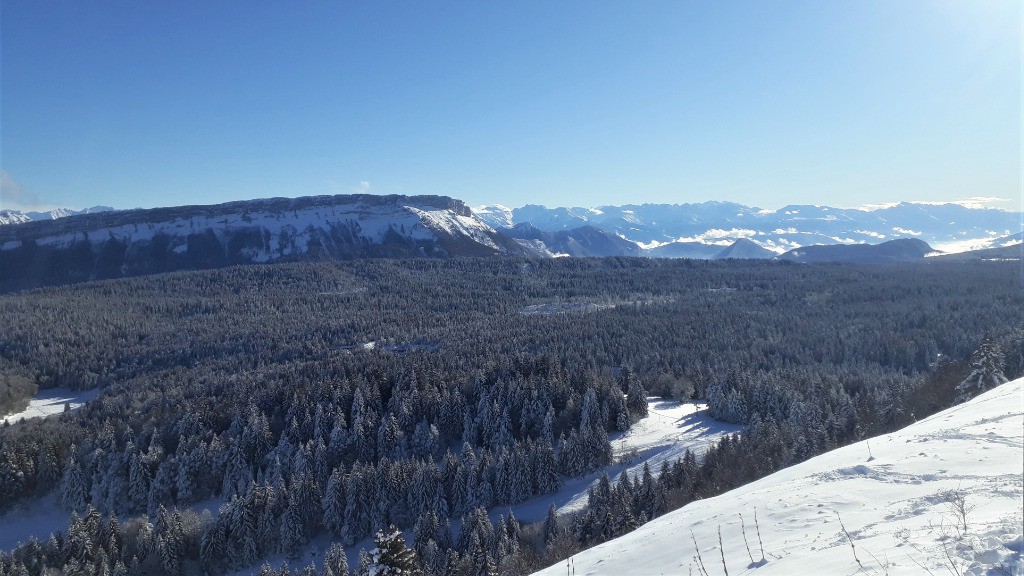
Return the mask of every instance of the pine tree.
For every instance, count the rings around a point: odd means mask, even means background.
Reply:
[[[640,381],[629,369],[623,368],[619,378],[620,386],[627,393],[626,406],[633,419],[645,418],[648,414],[647,393]]]
[[[173,516],[161,505],[158,510],[158,521],[156,527],[156,534],[157,550],[160,557],[161,565],[166,572],[173,575],[181,574],[182,570],[183,550],[183,544],[181,536],[180,516],[176,512]]]
[[[148,502],[150,480],[148,472],[141,459],[141,455],[135,451],[126,451],[125,457],[127,457],[129,469],[128,490],[128,497],[131,504],[130,509],[135,510],[147,508]]]
[[[212,573],[219,573],[223,568],[226,557],[227,542],[223,524],[219,520],[208,526],[201,539],[200,544],[200,563]]]
[[[163,461],[158,468],[156,475],[150,485],[147,507],[147,512],[150,517],[154,517],[158,513],[159,507],[165,504],[170,505],[172,501],[174,479],[176,475],[176,460],[170,458]]]
[[[376,576],[422,576],[422,572],[418,565],[415,552],[407,547],[401,532],[391,524],[387,529],[378,531],[374,539],[376,548],[369,553],[370,559],[369,573]]]
[[[557,509],[554,503],[551,503],[548,509],[543,528],[544,528],[544,543],[547,545],[558,535],[559,529],[557,514]]]
[[[478,543],[473,552],[472,576],[497,576],[497,567],[490,553],[485,549],[481,543]]]
[[[586,430],[592,427],[604,427],[601,417],[600,409],[598,403],[596,392],[593,387],[588,387],[585,393],[582,405],[580,411],[580,429]]]
[[[89,492],[84,471],[74,454],[74,445],[71,446],[71,455],[61,483],[61,503],[65,510],[72,511],[79,511],[83,510],[88,502],[88,496]]]
[[[343,530],[346,499],[344,491],[345,484],[343,467],[337,467],[331,474],[327,482],[327,486],[322,500],[323,518],[323,525],[336,535],[340,536]]]
[[[305,537],[304,528],[302,522],[299,503],[293,499],[289,501],[281,521],[280,536],[282,549],[288,558],[294,560],[299,558],[300,554],[301,548],[305,542]]]
[[[349,576],[349,567],[346,554],[342,546],[337,543],[333,543],[328,550],[324,558],[324,572],[325,576]]]
[[[983,338],[977,351],[972,355],[971,364],[971,374],[957,386],[958,395],[955,402],[962,403],[988,390],[1007,382],[1006,378],[1002,371],[1003,358],[999,347],[991,337],[987,335]]]

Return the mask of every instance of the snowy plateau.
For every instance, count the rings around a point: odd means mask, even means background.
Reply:
[[[355,195],[265,199],[213,205],[102,212],[0,226],[0,268],[15,272],[0,278],[0,291],[23,289],[39,286],[188,269],[199,269],[282,260],[312,260],[330,258],[436,256],[482,256],[525,253],[519,244],[499,234],[477,218],[461,201],[439,196],[387,196]]]
[[[151,240],[160,234],[183,237],[182,243],[174,246],[179,252],[186,251],[185,236],[210,230],[221,234],[240,229],[258,229],[270,231],[269,237],[261,247],[252,249],[250,255],[254,261],[267,261],[275,256],[306,252],[317,231],[340,225],[351,227],[355,237],[372,244],[384,243],[390,231],[414,240],[435,240],[439,232],[467,236],[490,248],[498,249],[486,233],[494,231],[466,210],[459,210],[460,202],[449,206],[433,197],[403,197],[337,196],[230,203],[204,207],[181,207],[179,214],[163,214],[167,209],[112,212],[91,220],[73,219],[54,222],[47,228],[30,229],[35,245],[67,247],[83,237],[94,242],[111,238],[128,243]],[[5,235],[3,249],[18,248],[23,240]]]
[[[962,575],[1019,575],[1024,573],[1024,521],[1021,504],[1024,497],[1024,379],[1018,379],[900,430],[829,452],[714,498],[698,501],[649,522],[630,534],[602,544],[536,573],[542,576],[724,574],[791,575],[795,574]]]

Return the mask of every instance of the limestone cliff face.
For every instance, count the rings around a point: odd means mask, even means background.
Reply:
[[[417,257],[484,256],[523,252],[518,244],[477,219],[462,201],[442,196],[399,196],[341,195],[294,198],[273,198],[212,205],[118,211],[76,215],[53,220],[28,222],[0,227],[0,290],[7,291],[49,285],[187,269],[196,269],[287,260],[374,257]]]

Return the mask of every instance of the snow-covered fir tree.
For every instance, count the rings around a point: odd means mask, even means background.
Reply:
[[[1006,378],[1002,371],[1003,357],[998,345],[990,336],[986,335],[982,340],[978,350],[972,354],[970,375],[959,384],[956,389],[959,394],[954,402],[958,403],[965,402],[983,392],[1007,382]]]
[[[393,524],[387,528],[376,533],[374,540],[376,547],[368,553],[369,561],[366,576],[421,576],[422,572],[419,567],[415,552],[406,546],[405,540],[401,533]]]

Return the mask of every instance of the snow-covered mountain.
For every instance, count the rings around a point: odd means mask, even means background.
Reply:
[[[0,226],[8,224],[15,224],[33,221],[44,220],[51,220],[74,215],[113,211],[113,207],[103,206],[94,206],[94,207],[78,210],[67,208],[60,208],[48,211],[31,211],[7,210],[0,210]]]
[[[1001,238],[1021,232],[1022,214],[994,209],[970,208],[957,204],[902,203],[874,210],[836,208],[824,206],[792,205],[772,211],[730,202],[706,202],[691,204],[651,204],[579,208],[550,208],[534,205],[512,209],[502,206],[483,206],[473,209],[479,217],[497,229],[528,223],[543,231],[556,231],[591,226],[636,243],[647,250],[650,256],[701,257],[700,244],[725,247],[740,239],[747,239],[766,249],[779,253],[807,245],[873,243],[902,238],[917,238],[940,250],[948,252],[991,247]],[[707,258],[716,253],[706,249]]]
[[[93,213],[0,227],[0,266],[5,272],[0,280],[1,290],[185,269],[213,268],[227,265],[285,260],[379,256],[435,256],[521,254],[526,252],[519,244],[479,220],[461,201],[439,196],[389,196],[353,195],[266,199],[211,205]]]
[[[739,259],[768,259],[773,258],[776,254],[769,250],[746,238],[739,238],[731,245],[727,247],[715,256],[716,259],[736,258]]]
[[[854,573],[900,575],[937,574],[1021,574],[1024,569],[1024,437],[1024,379],[1018,379],[898,431],[829,452],[714,498],[700,500],[651,521],[635,531],[585,551],[540,572],[544,576],[615,574],[701,574],[700,562],[708,574],[790,575],[795,574],[849,575]]]
[[[10,224],[16,224],[33,221],[33,219],[23,212],[15,210],[0,210],[0,226]]]
[[[520,244],[541,256],[565,256],[588,257],[613,256],[642,256],[642,250],[634,243],[591,226],[583,226],[569,230],[551,231],[540,230],[528,223],[525,223],[501,230],[521,243]]]

